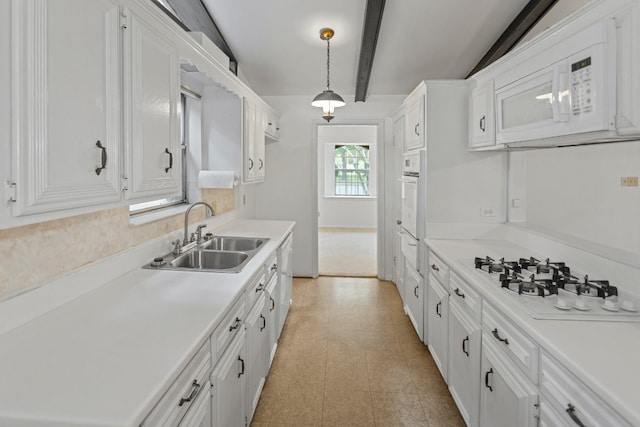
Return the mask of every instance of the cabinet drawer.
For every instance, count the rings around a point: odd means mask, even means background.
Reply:
[[[244,298],[240,298],[236,303],[213,333],[211,338],[212,354],[215,360],[220,356],[236,333],[243,328],[245,313],[245,303]]]
[[[438,278],[441,284],[447,285],[449,278],[449,267],[436,255],[430,251],[428,261],[428,267],[430,274],[431,274]]]
[[[538,347],[531,339],[511,324],[514,323],[501,314],[490,305],[485,303],[482,309],[482,326],[490,340],[496,343],[504,352],[536,385],[538,381],[538,360],[539,356]]]
[[[208,340],[201,348],[147,417],[142,424],[143,427],[172,426],[177,426],[199,395],[209,393],[208,382],[208,377],[211,370],[211,355]]]
[[[254,303],[257,299],[263,292],[266,286],[266,282],[265,273],[262,267],[254,276],[251,280],[249,285],[246,290],[245,296],[246,304],[247,309],[250,310]]]
[[[471,316],[475,319],[479,320],[481,315],[481,299],[478,293],[469,285],[461,279],[458,275],[451,271],[449,284],[450,290],[450,297],[451,301],[455,301],[468,309]]]
[[[631,425],[625,421],[594,393],[590,390],[554,359],[550,356],[543,352],[541,358],[540,383],[543,400],[556,410],[547,412],[555,413],[566,425],[574,425],[578,424],[574,419],[579,421],[588,426],[627,427]]]
[[[277,273],[278,269],[278,261],[277,254],[275,251],[267,260],[265,263],[266,269],[266,276],[265,283],[269,281],[271,277]]]

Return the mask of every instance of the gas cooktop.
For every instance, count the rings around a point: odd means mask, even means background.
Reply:
[[[482,282],[503,292],[528,312],[533,318],[540,319],[587,320],[604,321],[629,321],[640,322],[639,302],[630,295],[625,295],[620,288],[603,279],[592,279],[590,275],[575,271],[563,261],[542,260],[531,257],[512,260],[496,259],[486,256],[460,260],[463,266]]]

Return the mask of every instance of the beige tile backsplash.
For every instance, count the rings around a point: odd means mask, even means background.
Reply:
[[[136,226],[130,224],[128,206],[87,214],[8,229],[0,230],[0,254],[2,254],[2,264],[0,270],[0,297],[20,291],[88,264],[130,248],[167,233],[180,229],[184,226],[184,215],[178,214],[170,217]],[[202,200],[212,204],[217,215],[233,210],[234,206],[234,190],[210,190],[203,190]],[[191,222],[202,220],[204,216],[204,209],[192,212]]]

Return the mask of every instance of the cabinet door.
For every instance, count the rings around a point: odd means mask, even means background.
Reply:
[[[243,119],[244,123],[243,146],[243,177],[245,182],[251,182],[256,180],[257,163],[255,143],[256,137],[256,129],[255,125],[257,118],[256,106],[245,97],[243,105]]]
[[[265,133],[268,120],[266,111],[262,108],[259,108],[256,113],[255,132],[254,151],[257,164],[256,167],[256,181],[263,181],[265,176],[266,169],[265,156],[266,158],[265,143]]]
[[[293,269],[292,256],[293,258],[292,240],[290,236],[282,245],[279,249],[278,256],[279,260],[277,268],[280,291],[280,300],[278,316],[278,336],[279,336],[286,320],[291,303],[292,293]]]
[[[483,338],[482,351],[480,399],[480,427],[511,427],[515,426],[532,427],[537,426],[536,410],[538,399],[537,389],[521,374],[517,370],[516,366],[509,366],[509,361],[503,356],[499,356],[499,351],[493,348],[494,344]]]
[[[16,201],[13,205],[13,215],[22,215],[97,205],[120,201],[120,91],[119,8],[117,2],[106,0],[87,1],[81,0],[13,0],[12,5],[12,84],[12,177],[16,185]]]
[[[427,314],[429,318],[427,323],[429,329],[428,334],[429,338],[428,347],[432,356],[442,375],[447,383],[447,364],[448,342],[448,320],[449,316],[448,312],[449,294],[442,285],[437,282],[437,280],[431,274],[429,278],[428,294],[427,298],[428,306]]]
[[[395,276],[396,284],[397,288],[402,300],[403,305],[407,302],[405,301],[404,282],[404,271],[405,259],[404,255],[401,250],[401,232],[396,232],[396,237],[395,260],[394,258],[395,266]],[[400,230],[403,229],[399,226]]]
[[[493,80],[491,80],[474,89],[471,94],[471,110],[469,127],[470,131],[469,144],[470,148],[474,148],[479,147],[495,145],[494,116],[493,108],[494,104],[493,99],[494,99]]]
[[[126,199],[163,196],[167,197],[179,195],[182,187],[182,151],[178,105],[180,96],[178,79],[179,71],[177,47],[164,35],[158,24],[135,14],[135,10],[125,9],[124,13],[128,22],[124,35],[125,68],[125,115],[125,145],[127,154],[125,158],[126,182]]]
[[[247,421],[245,411],[246,377],[245,373],[246,367],[246,360],[245,331],[241,330],[235,337],[225,352],[220,358],[211,375],[212,393],[212,427],[221,427],[245,426]]]
[[[277,276],[273,275],[267,285],[265,295],[266,297],[265,302],[264,315],[266,319],[267,343],[267,371],[268,371],[274,358],[277,347],[278,334],[277,330],[278,326],[278,316],[279,306],[278,302],[280,297],[279,294],[279,288]]]
[[[472,320],[456,303],[451,303],[449,313],[449,362],[448,383],[450,391],[467,425],[471,427],[478,425],[479,394],[480,380],[479,370],[480,358],[480,325]]]
[[[425,139],[426,138],[424,126],[424,96],[422,92],[411,94],[407,101],[407,108],[405,118],[404,147],[405,151],[413,149],[423,148]]]
[[[247,380],[247,416],[250,421],[257,405],[259,397],[263,387],[266,375],[266,347],[267,343],[266,336],[266,318],[263,313],[265,302],[264,292],[260,291],[261,295],[258,299],[253,308],[246,318],[247,350],[246,372]]]
[[[423,328],[424,320],[423,316],[424,294],[424,285],[421,277],[408,262],[405,262],[405,281],[406,303],[405,308],[410,319],[421,341],[423,340]]]

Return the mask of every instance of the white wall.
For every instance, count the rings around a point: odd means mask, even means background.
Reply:
[[[634,141],[528,151],[517,156],[523,157],[512,162],[524,165],[524,173],[511,173],[511,185],[510,198],[520,198],[525,200],[523,211],[527,226],[575,243],[581,247],[633,263],[640,267],[640,187],[621,187],[621,176],[640,176],[640,141]]]
[[[317,258],[313,256],[317,243],[317,168],[315,138],[316,126],[323,123],[319,109],[310,106],[310,102],[314,95],[302,96],[265,97],[266,101],[280,114],[281,137],[279,142],[266,145],[266,160],[267,168],[265,182],[256,186],[256,217],[262,219],[288,219],[297,221],[294,233],[294,276],[312,276],[317,274]],[[331,124],[351,124],[355,121],[378,120],[385,120],[384,141],[379,141],[379,156],[383,156],[382,146],[392,145],[392,125],[389,118],[392,113],[402,102],[405,96],[372,96],[364,103],[352,103],[353,95],[344,97],[348,101],[346,106],[336,110],[336,118]],[[384,197],[382,189],[377,197]]]
[[[377,197],[366,198],[358,197],[326,197],[326,175],[327,171],[325,167],[326,155],[325,144],[348,143],[360,143],[370,145],[371,161],[371,170],[377,170],[376,145],[378,126],[366,125],[323,125],[318,127],[318,197],[319,227],[373,228],[377,228]],[[374,186],[376,176],[373,172],[370,176]]]
[[[570,14],[586,4],[591,0],[559,0],[552,8],[518,43],[519,45],[526,42],[553,25]]]

